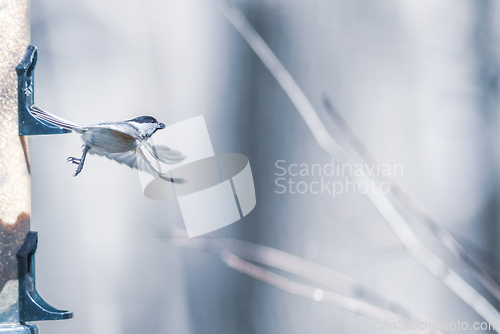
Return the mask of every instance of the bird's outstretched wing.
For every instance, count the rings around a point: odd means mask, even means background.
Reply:
[[[30,106],[30,114],[35,117],[35,118],[62,128],[74,131],[78,133],[83,133],[86,129],[78,124],[71,122],[52,114],[42,109],[35,105]]]
[[[185,157],[180,151],[173,150],[168,147],[160,145],[152,145],[148,142],[143,142],[142,145],[154,158],[163,163],[168,164],[174,164],[179,162],[185,159]]]

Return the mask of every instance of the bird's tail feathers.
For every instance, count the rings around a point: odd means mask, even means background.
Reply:
[[[81,126],[52,114],[42,109],[35,105],[32,105],[30,108],[31,115],[38,119],[51,124],[65,129],[72,130],[78,133],[83,133],[85,129]]]

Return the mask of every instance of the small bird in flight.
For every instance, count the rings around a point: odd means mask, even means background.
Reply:
[[[163,163],[170,164],[174,164],[182,161],[185,157],[178,151],[172,150],[165,146],[156,145],[154,146],[147,141],[157,130],[164,129],[165,125],[157,121],[154,117],[148,116],[141,116],[133,119],[120,122],[106,122],[88,126],[82,126],[63,119],[43,110],[35,105],[30,106],[30,113],[37,119],[65,129],[81,134],[84,142],[83,151],[81,158],[69,157],[67,161],[77,165],[77,169],[73,176],[76,176],[82,171],[87,153],[103,156],[136,169],[140,168],[145,169],[154,176],[172,182],[183,182],[179,179],[172,179],[167,175],[162,173],[155,168],[147,158],[142,150],[144,148],[157,160]]]

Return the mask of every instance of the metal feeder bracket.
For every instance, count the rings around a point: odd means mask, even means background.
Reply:
[[[68,130],[58,127],[35,118],[30,114],[29,109],[34,103],[34,91],[33,87],[34,71],[37,59],[37,49],[34,45],[29,45],[22,61],[16,68],[18,79],[18,106],[19,128],[19,136],[33,135],[62,134],[72,132]]]
[[[33,321],[48,320],[56,320],[69,319],[73,317],[73,313],[65,310],[59,310],[51,306],[41,298],[36,290],[35,283],[35,262],[34,257],[38,239],[37,232],[30,231],[27,236],[24,243],[16,254],[18,260],[19,286],[19,318],[21,323]]]
[[[35,262],[34,257],[37,245],[37,232],[29,231],[26,237],[24,243],[16,254],[18,261],[19,299],[19,321],[22,323],[33,321],[46,320],[56,320],[69,319],[73,317],[73,313],[65,310],[59,310],[51,306],[41,298],[36,290],[35,283]],[[33,74],[37,59],[37,49],[34,45],[29,45],[22,61],[16,68],[18,79],[18,101],[19,135],[22,136],[31,135],[62,134],[70,132],[69,131],[36,119],[30,114],[29,109],[34,103]]]

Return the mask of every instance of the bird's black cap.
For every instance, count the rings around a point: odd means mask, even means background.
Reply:
[[[150,116],[140,116],[130,120],[128,121],[133,121],[139,123],[158,123],[156,119],[154,117]]]

